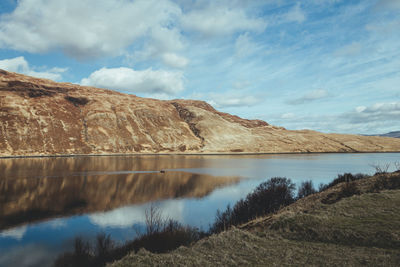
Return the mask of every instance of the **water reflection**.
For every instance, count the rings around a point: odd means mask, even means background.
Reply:
[[[177,169],[186,168],[207,167],[204,165],[212,163],[210,160],[201,156],[191,156],[187,157],[183,156],[143,155],[145,156],[114,156],[92,157],[38,158],[26,158],[0,159],[0,178],[31,178],[54,177],[77,175],[87,172],[144,171],[158,171],[162,169]]]
[[[57,254],[70,249],[74,236],[82,236],[91,239],[101,231],[111,235],[113,239],[122,242],[135,237],[136,232],[134,227],[144,227],[145,211],[152,202],[157,202],[165,215],[186,224],[206,229],[214,219],[216,210],[225,208],[227,204],[233,204],[252,190],[261,182],[271,177],[280,176],[291,178],[297,183],[311,178],[316,186],[321,182],[327,183],[339,173],[350,172],[359,172],[372,174],[374,170],[369,164],[374,163],[381,164],[399,161],[399,153],[380,153],[378,154],[312,154],[290,155],[190,156],[140,156],[53,158],[0,159],[0,266],[50,266]],[[159,173],[164,169],[166,173]],[[236,176],[248,178],[240,179]]]
[[[198,198],[203,197],[211,192],[216,188],[238,182],[239,177],[217,177],[209,175],[181,172],[166,171],[166,172],[118,174],[114,173],[110,174],[104,174],[60,177],[26,178],[6,178],[0,179],[0,229],[8,228],[20,224],[52,217],[95,212],[108,210],[127,205],[143,203],[172,198]]]

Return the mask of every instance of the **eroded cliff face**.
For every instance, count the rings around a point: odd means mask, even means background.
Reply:
[[[308,130],[298,131],[289,131],[283,128],[272,126],[261,120],[247,120],[218,111],[203,101],[181,100],[164,101],[142,98],[109,90],[87,87],[66,83],[58,83],[0,70],[0,156],[46,155],[136,153],[214,153],[247,152],[251,153],[296,152],[311,152],[400,151],[400,139],[333,134],[324,134]]]

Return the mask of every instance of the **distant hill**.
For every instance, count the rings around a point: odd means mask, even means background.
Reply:
[[[378,134],[368,135],[364,135],[367,136],[376,136],[387,137],[400,138],[400,131],[393,131],[388,133],[382,134]]]
[[[389,137],[400,138],[400,131],[393,131],[385,134],[377,135],[380,136]]]
[[[157,153],[264,153],[301,152],[379,152],[400,151],[400,140],[371,136],[336,134],[326,134],[308,130],[291,131],[260,120],[248,120],[215,110],[212,106],[203,101],[187,100],[170,100],[166,101],[139,97],[110,90],[88,87],[67,83],[58,83],[48,80],[35,78],[15,73],[0,70],[0,156],[53,155],[92,154]]]

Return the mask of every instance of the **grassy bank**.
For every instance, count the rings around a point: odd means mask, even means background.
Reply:
[[[302,183],[296,195],[294,184],[287,178],[273,178],[259,185],[254,191],[231,207],[217,213],[216,220],[208,233],[201,233],[196,229],[161,220],[158,214],[151,210],[148,215],[147,232],[138,239],[118,247],[108,246],[109,249],[100,249],[111,242],[98,241],[97,248],[88,248],[89,244],[78,244],[73,253],[67,253],[58,259],[57,266],[100,266],[106,262],[122,259],[113,263],[112,266],[179,266],[196,265],[215,266],[216,264],[224,266],[241,265],[306,265],[398,266],[400,259],[400,172],[393,173],[381,173],[371,176],[346,174],[340,175],[329,184],[319,186],[319,190],[315,189],[310,181]],[[77,260],[77,256],[82,256],[82,246],[87,262],[83,264]]]
[[[313,194],[299,200],[275,213],[257,218],[249,222],[203,239],[188,247],[181,247],[169,253],[155,254],[142,249],[137,253],[132,253],[110,266],[127,266],[213,266],[220,265],[224,266],[243,265],[247,266],[296,265],[312,265],[316,266],[331,265],[362,266],[398,266],[400,258],[400,172],[388,174],[379,174],[372,177],[365,177],[352,181],[338,182],[326,188],[321,192]]]

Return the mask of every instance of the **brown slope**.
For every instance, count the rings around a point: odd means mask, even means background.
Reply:
[[[221,153],[238,152],[261,153],[288,152],[345,152],[400,151],[400,140],[392,138],[358,136],[352,135],[324,134],[308,130],[298,131],[289,131],[283,128],[272,126],[260,120],[247,120],[217,111],[205,102],[189,100],[181,100],[165,101],[142,98],[109,90],[81,86],[68,83],[58,83],[48,80],[36,78],[0,70],[0,156],[72,154],[152,153]]]

